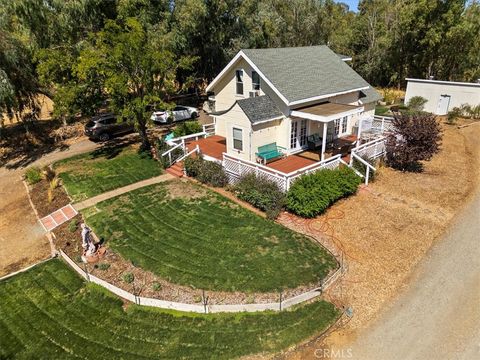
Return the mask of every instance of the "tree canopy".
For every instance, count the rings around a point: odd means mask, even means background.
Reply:
[[[406,77],[426,78],[430,76],[447,80],[474,81],[480,77],[480,3],[476,0],[360,0],[358,13],[351,11],[346,4],[330,0],[33,0],[0,0],[0,108],[2,112],[18,112],[34,106],[35,94],[48,94],[55,102],[55,115],[66,119],[77,114],[93,114],[108,98],[126,113],[126,103],[165,100],[166,95],[180,92],[190,86],[204,87],[241,48],[299,46],[327,44],[335,51],[353,57],[352,66],[373,85],[403,87]],[[134,61],[141,67],[152,66],[156,69],[148,72],[121,73],[122,69],[135,70]],[[142,77],[142,91],[135,91],[134,83]],[[113,64],[120,57],[122,64]],[[113,41],[125,42],[116,45]]]

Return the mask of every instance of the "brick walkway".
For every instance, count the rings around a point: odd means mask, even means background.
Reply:
[[[73,207],[78,211],[95,205],[100,202],[117,196],[140,188],[155,184],[176,178],[168,173],[162,175],[152,178],[141,181],[119,188],[101,194],[90,198],[81,202],[73,204]]]

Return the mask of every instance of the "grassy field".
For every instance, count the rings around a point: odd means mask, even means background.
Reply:
[[[97,235],[105,240],[109,246],[134,264],[150,271],[174,283],[212,290],[259,292],[269,292],[319,281],[336,265],[334,258],[322,248],[305,237],[273,222],[266,220],[223,197],[191,182],[171,181],[149,187],[139,189],[116,198],[107,200],[83,212],[88,224],[93,227]]]
[[[149,178],[160,175],[162,170],[158,162],[148,156],[138,153],[137,150],[131,147],[104,147],[93,152],[76,156],[57,162],[54,166],[70,196],[76,201],[83,200],[110,190],[143,180]]]
[[[196,315],[138,307],[131,304],[125,311],[120,299],[95,286],[87,285],[59,259],[50,261],[13,278],[0,282],[0,291],[2,298],[0,305],[0,359],[30,359],[34,358],[55,359],[83,358],[88,359],[143,359],[174,358],[205,359],[209,358],[226,359],[261,352],[276,352],[322,331],[339,315],[332,305],[321,300],[291,311],[276,313]]]

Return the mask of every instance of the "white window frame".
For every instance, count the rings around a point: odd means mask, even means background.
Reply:
[[[252,79],[252,90],[260,90],[261,82],[260,76],[256,71],[252,70],[252,75],[251,73]],[[254,81],[254,75],[255,73],[258,78],[258,82],[256,84]]]
[[[236,127],[232,127],[232,143],[233,149],[238,151],[243,152],[243,129]],[[240,139],[235,137],[235,132],[238,131],[240,132]],[[236,145],[236,141],[239,142],[240,142],[240,148],[237,148]]]
[[[339,118],[334,120],[334,132],[337,137],[347,134],[348,126],[348,116],[343,116],[345,117]]]
[[[235,89],[237,97],[238,96],[243,96],[244,94],[244,80],[243,82],[244,77],[244,73],[243,69],[237,69],[235,72],[235,77],[236,89]],[[240,94],[238,91],[239,85],[241,85],[242,92]],[[241,79],[239,82],[239,74],[241,75],[240,78]]]
[[[348,123],[348,116],[346,116],[342,118],[342,122],[341,126],[342,134],[346,134],[347,133]]]

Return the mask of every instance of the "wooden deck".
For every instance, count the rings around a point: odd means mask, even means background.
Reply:
[[[227,151],[226,146],[226,138],[216,135],[214,135],[209,137],[200,139],[195,141],[190,141],[186,143],[188,151],[192,150],[198,145],[199,145],[201,153],[208,156],[221,160],[223,158],[222,154]]]

